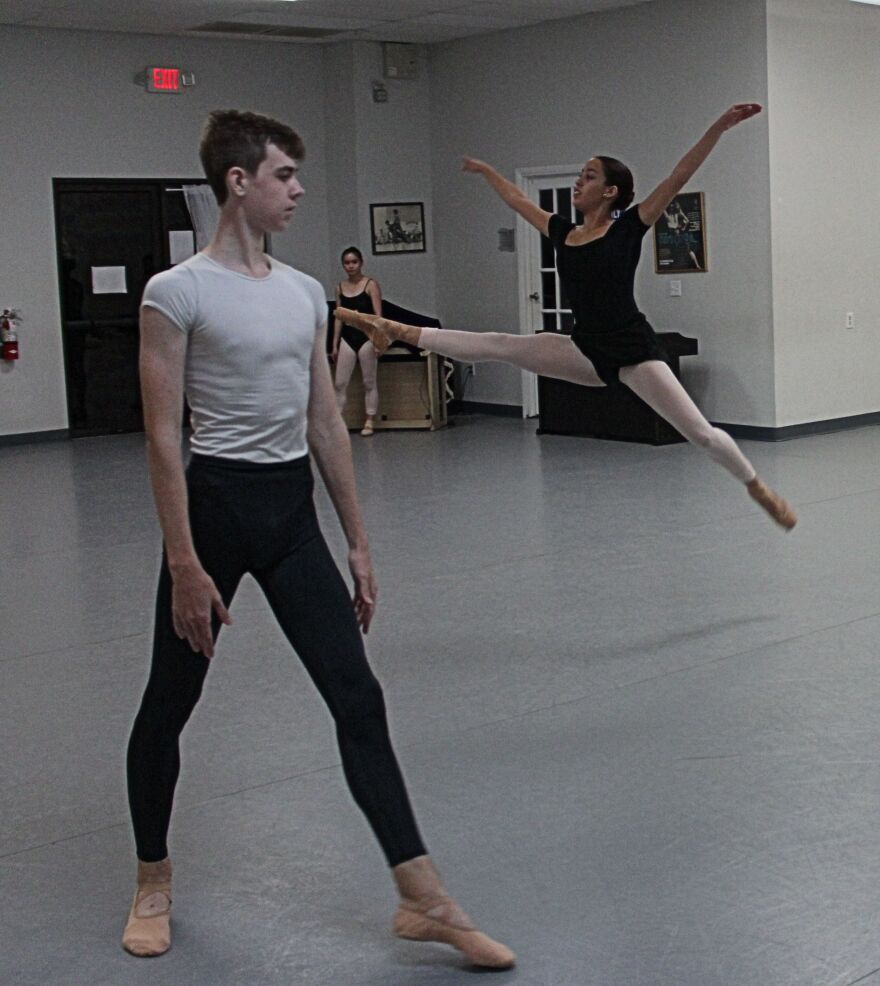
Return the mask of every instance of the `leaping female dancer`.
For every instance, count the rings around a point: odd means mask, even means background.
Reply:
[[[587,386],[604,386],[620,380],[690,441],[744,483],[749,494],[781,526],[790,531],[798,520],[789,503],[765,485],[731,437],[707,421],[666,363],[654,331],[637,306],[632,292],[644,234],[658,219],[710,153],[725,131],[762,111],[760,104],[737,104],[722,114],[648,197],[633,207],[633,176],[628,167],[614,158],[599,155],[588,160],[574,186],[572,202],[584,217],[580,227],[559,215],[547,212],[527,198],[522,191],[483,161],[465,157],[464,170],[482,175],[503,201],[553,242],[559,276],[574,313],[575,327],[571,336],[549,332],[534,335],[446,330],[410,326],[372,315],[337,308],[337,316],[365,332],[381,353],[396,339],[463,362],[502,361],[525,370]]]

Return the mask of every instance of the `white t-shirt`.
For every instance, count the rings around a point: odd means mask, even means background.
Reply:
[[[145,288],[141,305],[158,310],[188,336],[184,386],[191,410],[192,452],[262,463],[287,461],[307,454],[306,422],[310,385],[310,364],[316,333],[328,318],[324,291],[316,280],[272,258],[269,276],[257,278],[230,270],[200,252],[175,267],[151,277]]]

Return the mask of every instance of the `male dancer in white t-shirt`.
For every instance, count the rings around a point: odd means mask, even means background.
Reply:
[[[515,963],[512,951],[478,931],[446,892],[422,842],[388,734],[382,692],[367,663],[359,630],[368,631],[376,606],[376,585],[356,493],[348,434],[339,414],[325,353],[326,305],[319,282],[267,256],[262,249],[264,234],[286,229],[303,193],[296,173],[304,151],[299,135],[283,124],[262,115],[231,110],[211,113],[200,147],[203,168],[221,207],[218,230],[206,250],[149,281],[142,302],[140,368],[151,482],[165,544],[157,600],[152,670],[127,750],[129,798],[138,858],[137,889],[123,937],[123,947],[136,956],[158,955],[170,948],[171,867],[166,841],[179,765],[179,736],[199,697],[221,624],[232,623],[227,609],[242,575],[252,573],[334,717],[346,781],[385,853],[401,898],[392,926],[399,937],[451,943],[477,965],[504,969]],[[349,547],[348,562],[354,584],[354,603],[317,527],[309,453],[314,458],[335,507]],[[184,470],[180,449],[184,391],[192,411],[191,461]]]

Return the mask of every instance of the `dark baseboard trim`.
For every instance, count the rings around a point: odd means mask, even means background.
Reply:
[[[712,422],[729,433],[732,437],[758,441],[775,442],[806,436],[832,433],[880,424],[880,411],[863,414],[780,427],[757,426]],[[522,406],[462,400],[453,400],[448,403],[448,413],[453,414],[483,414],[501,417],[522,418]],[[45,431],[0,435],[0,447],[39,443],[70,439],[69,428]]]
[[[775,442],[813,435],[825,434],[880,424],[880,412],[871,412],[863,414],[780,427],[751,426],[716,422],[716,426],[728,432],[732,437],[760,441]]]
[[[448,411],[451,415],[456,413],[465,414],[485,414],[495,416],[522,418],[522,405],[510,405],[462,400],[454,400],[449,402]]]
[[[47,431],[18,433],[19,434],[0,435],[0,447],[69,439],[69,429],[60,429]]]
[[[722,422],[712,423],[728,432],[732,437],[765,442],[778,442],[806,436],[825,434],[880,424],[880,411],[857,415],[816,421],[780,427],[742,425]],[[448,408],[450,414],[485,414],[494,416],[522,418],[522,406],[463,400],[454,400],[449,403]]]

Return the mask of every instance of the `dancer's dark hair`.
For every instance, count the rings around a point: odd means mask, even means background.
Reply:
[[[219,205],[223,205],[227,198],[226,175],[231,167],[240,167],[250,174],[254,174],[267,155],[267,145],[271,143],[295,160],[301,161],[305,153],[303,141],[297,133],[288,126],[273,118],[259,113],[231,109],[211,111],[203,131],[199,151],[203,169]]]
[[[595,158],[602,163],[606,186],[617,186],[618,194],[613,204],[613,209],[623,211],[631,205],[634,197],[634,179],[631,171],[624,163],[615,158],[600,155]]]
[[[349,253],[355,255],[362,264],[364,259],[362,252],[355,246],[351,246],[342,251],[340,258],[343,263],[345,258]]]

